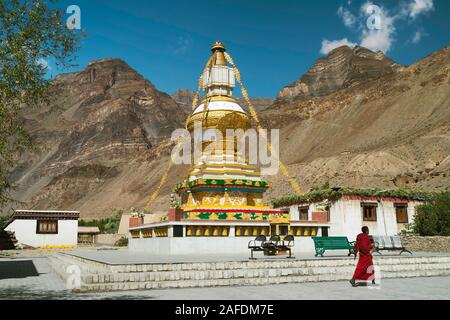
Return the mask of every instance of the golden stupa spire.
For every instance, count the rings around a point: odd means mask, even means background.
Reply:
[[[227,65],[224,53],[226,51],[225,47],[222,43],[222,42],[218,40],[212,45],[211,49],[213,53],[212,64],[213,65],[225,66]]]

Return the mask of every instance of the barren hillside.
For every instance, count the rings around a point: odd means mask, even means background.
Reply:
[[[391,188],[408,186],[429,189],[449,189],[450,183],[450,46],[408,67],[399,68],[394,72],[337,91],[322,97],[291,96],[288,100],[278,100],[272,107],[260,114],[267,127],[281,128],[281,157],[289,165],[290,171],[304,189],[329,181],[332,185]],[[289,192],[290,188],[280,175],[272,179],[278,188],[271,188],[270,196],[274,196]]]
[[[342,47],[320,59],[309,72],[294,84],[281,90],[277,100],[270,107],[271,99],[256,99],[262,121],[268,127],[281,129],[281,157],[303,189],[329,181],[331,185],[392,188],[398,186],[411,186],[429,190],[450,188],[450,47],[445,48],[409,67],[402,67],[383,55],[360,47],[356,49]],[[25,204],[15,207],[80,210],[83,218],[92,218],[111,215],[114,209],[128,210],[132,207],[144,207],[159,183],[168,161],[171,145],[167,138],[175,128],[183,127],[193,94],[187,90],[179,92],[172,97],[159,91],[123,61],[116,59],[93,61],[84,71],[59,76],[54,83],[54,100],[49,107],[31,111],[25,115],[27,126],[36,140],[36,150],[23,156],[10,178],[18,185],[15,196]],[[183,166],[174,166],[157,200],[151,207],[154,212],[166,210],[169,204],[169,196],[174,185],[183,179],[189,168]],[[266,179],[274,181],[267,198],[293,192],[287,180],[280,174]]]

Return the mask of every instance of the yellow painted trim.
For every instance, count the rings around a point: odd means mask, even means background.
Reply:
[[[208,104],[209,102],[218,101],[226,101],[233,102],[237,104],[238,104],[238,100],[235,98],[231,96],[226,96],[218,95],[216,96],[208,97],[201,101],[202,102],[198,105],[204,104],[207,100]],[[198,109],[198,106],[197,107]]]
[[[248,175],[255,176],[259,176],[262,174],[258,171],[254,172],[245,172],[238,170],[209,170],[207,169],[200,172],[204,173],[221,174],[229,174],[244,175],[242,176]],[[191,175],[195,175],[196,176],[200,174],[198,173],[191,173]]]
[[[75,248],[75,246],[71,246],[55,245],[46,245],[38,247],[41,249],[71,249]]]
[[[207,167],[222,168],[228,167],[237,168],[250,169],[254,169],[258,168],[254,165],[246,164],[204,164],[200,165],[195,165],[191,168],[196,169],[202,169]]]
[[[230,209],[238,209],[253,210],[251,209],[260,210],[270,210],[270,206],[251,206],[239,205],[233,206],[229,205],[225,206],[221,205],[200,205],[196,205],[185,206],[182,210],[188,211],[198,209],[216,209],[214,210],[221,209],[225,209],[223,210]]]

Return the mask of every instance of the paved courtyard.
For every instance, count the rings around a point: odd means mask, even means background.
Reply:
[[[391,279],[382,280],[379,289],[370,289],[366,287],[353,288],[346,282],[301,283],[251,287],[228,287],[206,288],[178,289],[157,290],[76,294],[66,290],[64,282],[53,271],[48,264],[47,257],[33,257],[29,258],[0,258],[0,299],[138,299],[199,300],[206,299],[231,300],[274,299],[274,294],[267,295],[267,292],[276,292],[276,298],[281,299],[386,299],[390,300],[397,299],[450,299],[450,277]]]

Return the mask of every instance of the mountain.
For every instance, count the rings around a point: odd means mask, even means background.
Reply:
[[[331,186],[379,187],[383,188],[414,187],[430,190],[449,189],[450,182],[450,47],[445,48],[408,67],[400,66],[385,56],[360,47],[353,49],[343,47],[336,49],[316,63],[326,67],[314,76],[310,69],[297,83],[309,89],[295,91],[291,85],[291,96],[281,94],[277,99],[253,99],[264,127],[280,129],[281,158],[303,190],[329,182]],[[159,91],[123,61],[115,58],[91,62],[83,71],[61,75],[54,82],[52,103],[39,109],[31,109],[23,116],[26,126],[35,139],[36,149],[22,156],[10,178],[18,187],[14,196],[25,203],[17,208],[80,210],[83,219],[110,216],[114,210],[128,210],[132,207],[144,207],[148,204],[150,195],[156,190],[169,161],[172,144],[168,138],[174,129],[183,127],[192,102],[193,93],[188,90],[181,91],[171,96]],[[188,166],[173,166],[155,202],[150,205],[153,213],[167,210],[173,186],[184,178],[189,170]],[[281,174],[266,177],[275,184],[269,190],[267,198],[293,193],[289,183]]]
[[[277,98],[280,100],[288,100],[303,97],[308,97],[325,96],[341,89],[353,86],[390,74],[395,73],[401,66],[386,56],[381,52],[375,52],[360,46],[355,46],[353,49],[347,46],[342,46],[331,51],[326,57],[318,59],[314,65],[298,80],[280,91]]]
[[[281,159],[287,164],[290,171],[304,190],[327,182],[335,186],[392,188],[399,187],[413,187],[428,190],[441,190],[450,188],[450,47],[447,47],[408,67],[394,67],[387,72],[381,64],[379,73],[372,69],[374,61],[366,60],[369,66],[359,65],[360,70],[373,70],[369,73],[377,76],[368,76],[366,81],[360,78],[351,85],[333,89],[329,95],[318,96],[322,91],[316,88],[331,88],[329,78],[322,77],[308,82],[310,87],[314,87],[314,95],[308,97],[302,93],[294,99],[279,99],[267,110],[260,114],[265,127],[280,128]],[[270,190],[270,196],[278,196],[292,191],[285,178],[280,174],[270,178],[276,187]],[[322,61],[328,61],[340,51],[350,52],[349,48],[338,48]],[[303,82],[311,78],[309,73],[301,78]],[[349,61],[341,61],[341,65],[348,65]],[[386,57],[387,65],[394,65]],[[347,82],[356,77],[347,78]],[[354,58],[350,55],[349,60]]]
[[[163,152],[169,153],[170,149],[163,143],[171,134],[174,129],[183,127],[187,115],[170,96],[157,90],[153,85],[120,59],[105,59],[91,62],[84,71],[59,76],[55,79],[52,91],[53,98],[50,105],[37,110],[31,110],[24,115],[25,125],[34,138],[38,147],[35,151],[24,155],[13,172],[11,178],[19,187],[16,193],[18,200],[26,202],[28,207],[35,208],[76,209],[84,210],[84,215],[110,215],[112,208],[128,208],[148,195],[153,184],[157,183],[152,174],[152,169],[158,165],[145,162]],[[148,174],[155,182],[144,184],[147,178],[139,175]],[[144,173],[139,169],[148,165],[152,168]]]
[[[185,88],[181,88],[176,91],[172,96],[172,97],[181,108],[188,114],[192,112],[192,105],[194,98],[195,92]]]
[[[260,112],[265,110],[271,106],[273,104],[274,100],[275,99],[269,98],[251,98],[250,100],[253,106],[257,112]],[[240,98],[238,103],[243,106],[247,111],[248,109],[248,107],[246,102],[245,99],[241,98]]]

